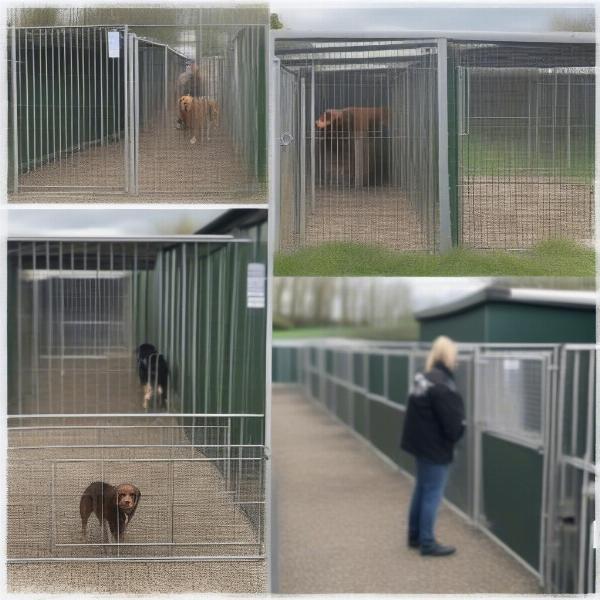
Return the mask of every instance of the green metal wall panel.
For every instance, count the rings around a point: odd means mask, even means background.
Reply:
[[[506,342],[543,343],[595,343],[595,311],[591,309],[581,309],[530,304],[493,302],[487,305],[487,323],[488,329],[485,341],[497,343]]]
[[[364,394],[357,392],[353,392],[353,402],[355,430],[364,437],[368,438],[369,432],[369,413],[368,415],[369,402]]]
[[[495,301],[474,306],[462,311],[420,321],[420,341],[431,341],[440,335],[446,335],[457,341],[465,342],[512,343],[595,343],[595,310],[589,309]]]
[[[363,354],[353,353],[352,358],[352,382],[359,386],[364,387],[365,383],[364,372],[365,358]]]
[[[384,360],[382,355],[370,354],[367,359],[368,361],[368,391],[373,394],[380,395],[384,395]]]
[[[351,425],[350,420],[351,411],[350,406],[350,400],[351,394],[348,389],[340,385],[336,385],[336,414],[338,418],[347,424]]]
[[[482,472],[483,512],[491,532],[535,568],[539,568],[539,554],[543,458],[537,451],[489,435],[484,434],[482,442]]]
[[[481,342],[485,341],[485,329],[486,315],[484,306],[478,306],[469,310],[440,317],[420,321],[420,341],[432,341],[440,335],[446,335],[457,341],[464,342]]]
[[[370,439],[371,443],[392,460],[396,463],[405,468],[409,467],[410,459],[400,448],[400,441],[404,418],[404,413],[396,409],[390,407],[380,402],[371,402],[369,408]]]
[[[333,375],[334,373],[334,352],[330,350],[326,350],[325,353],[325,370],[327,374]]]
[[[405,405],[407,400],[409,381],[409,361],[408,356],[389,356],[388,361],[388,387],[389,399],[400,404]]]
[[[274,346],[272,352],[272,378],[274,383],[298,383],[299,379],[299,375],[297,367],[298,355],[298,349],[291,347],[278,347]]]

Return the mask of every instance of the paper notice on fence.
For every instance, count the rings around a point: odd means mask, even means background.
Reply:
[[[109,58],[119,58],[120,54],[120,33],[117,31],[108,31],[108,48]]]
[[[247,308],[265,308],[265,295],[266,269],[264,264],[260,263],[248,263],[247,288]]]

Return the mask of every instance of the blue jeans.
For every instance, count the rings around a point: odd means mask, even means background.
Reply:
[[[449,471],[449,464],[437,464],[423,458],[416,458],[416,473],[415,486],[411,502],[409,517],[409,540],[418,541],[422,548],[430,548],[436,543],[434,535],[434,528],[438,508],[444,493]]]

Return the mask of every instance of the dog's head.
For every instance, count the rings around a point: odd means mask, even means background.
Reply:
[[[328,109],[322,113],[315,123],[316,128],[322,130],[329,128],[339,123],[341,124],[343,120],[343,111],[336,109]]]
[[[180,112],[184,113],[188,113],[192,111],[193,103],[193,97],[189,95],[184,95],[179,98],[179,106]]]
[[[116,491],[117,505],[120,510],[128,514],[133,514],[137,506],[141,496],[140,490],[135,485],[127,483],[117,485]]]

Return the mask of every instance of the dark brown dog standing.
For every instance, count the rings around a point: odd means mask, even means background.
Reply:
[[[140,491],[136,486],[127,483],[113,486],[104,482],[92,482],[83,493],[80,500],[80,514],[82,522],[82,540],[87,541],[87,525],[90,515],[94,513],[101,525],[103,532],[106,523],[115,541],[122,542],[125,531],[136,510],[141,496]]]

